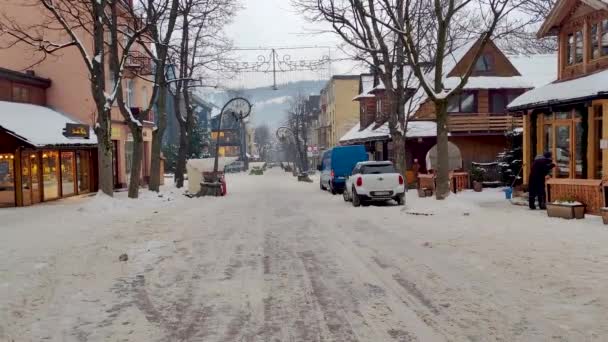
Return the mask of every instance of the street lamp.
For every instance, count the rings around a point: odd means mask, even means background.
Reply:
[[[220,137],[222,120],[224,112],[227,112],[233,115],[236,121],[241,121],[250,115],[251,110],[252,106],[250,102],[246,99],[241,97],[236,97],[229,100],[223,107],[220,112],[218,119],[218,126],[216,140],[216,147],[214,163],[214,170],[213,174],[216,182],[218,179],[219,147],[220,147]]]

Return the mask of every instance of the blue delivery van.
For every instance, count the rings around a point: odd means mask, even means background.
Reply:
[[[345,185],[346,177],[350,175],[356,163],[368,160],[368,155],[364,145],[352,145],[350,146],[340,146],[329,149],[323,153],[321,163],[319,166],[319,171],[321,172],[320,183],[320,188],[323,190],[329,190],[334,194],[343,191]]]

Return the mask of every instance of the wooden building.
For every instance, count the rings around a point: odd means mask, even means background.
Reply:
[[[531,165],[536,155],[551,150],[556,165],[551,178],[547,183],[548,201],[573,198],[585,204],[589,213],[598,213],[600,208],[606,205],[605,170],[608,170],[608,86],[608,2],[601,0],[559,0],[538,32],[538,38],[557,36],[559,45],[557,74],[559,78],[555,82],[528,92],[514,100],[509,106],[510,111],[523,114],[524,122],[524,182],[527,183]]]
[[[472,41],[458,48],[446,57],[444,83],[447,88],[455,87],[466,69],[474,62],[474,71],[463,91],[449,99],[449,117],[448,122],[452,169],[470,170],[472,162],[494,162],[499,154],[507,147],[506,132],[522,128],[522,117],[507,112],[507,104],[515,98],[530,89],[553,80],[555,56],[543,55],[529,57],[507,56],[492,42],[488,43],[479,60],[473,61],[477,42]],[[363,74],[360,78],[359,94],[354,100],[360,102],[360,123],[341,139],[341,144],[364,143],[377,159],[391,159],[392,148],[386,120],[389,107],[384,97],[384,87],[380,81],[371,74]],[[409,97],[405,110],[409,117],[406,135],[406,165],[412,165],[414,159],[418,159],[423,173],[432,169],[436,142],[435,107],[421,87],[410,81],[406,88]],[[537,62],[545,63],[537,67],[533,66]]]

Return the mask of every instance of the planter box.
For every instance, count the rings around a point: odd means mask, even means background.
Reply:
[[[483,190],[483,182],[473,181],[473,188],[475,192],[482,192]]]
[[[600,212],[602,217],[603,223],[606,225],[608,225],[608,208],[600,208]]]
[[[581,204],[577,205],[561,204],[551,203],[547,203],[547,213],[549,217],[555,217],[567,219],[583,219],[585,216],[585,206]]]
[[[431,189],[424,188],[420,189],[419,187],[418,192],[418,196],[422,198],[426,197],[430,197],[433,196],[433,190]]]

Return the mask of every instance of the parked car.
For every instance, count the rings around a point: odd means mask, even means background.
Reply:
[[[353,206],[357,207],[364,203],[371,201],[385,201],[394,200],[400,205],[404,205],[405,184],[403,176],[396,171],[394,165],[389,161],[368,161],[357,163],[353,170],[351,175],[347,177],[345,190],[343,196],[345,201],[352,201]]]
[[[333,195],[344,190],[346,178],[351,172],[356,164],[359,162],[368,160],[368,155],[363,145],[352,145],[350,146],[341,146],[335,147],[324,152],[322,158],[321,163],[318,167],[318,169],[321,173],[320,180],[320,190],[329,190]]]
[[[231,173],[242,172],[245,168],[245,163],[242,161],[235,161],[225,166],[225,172],[227,173]]]

